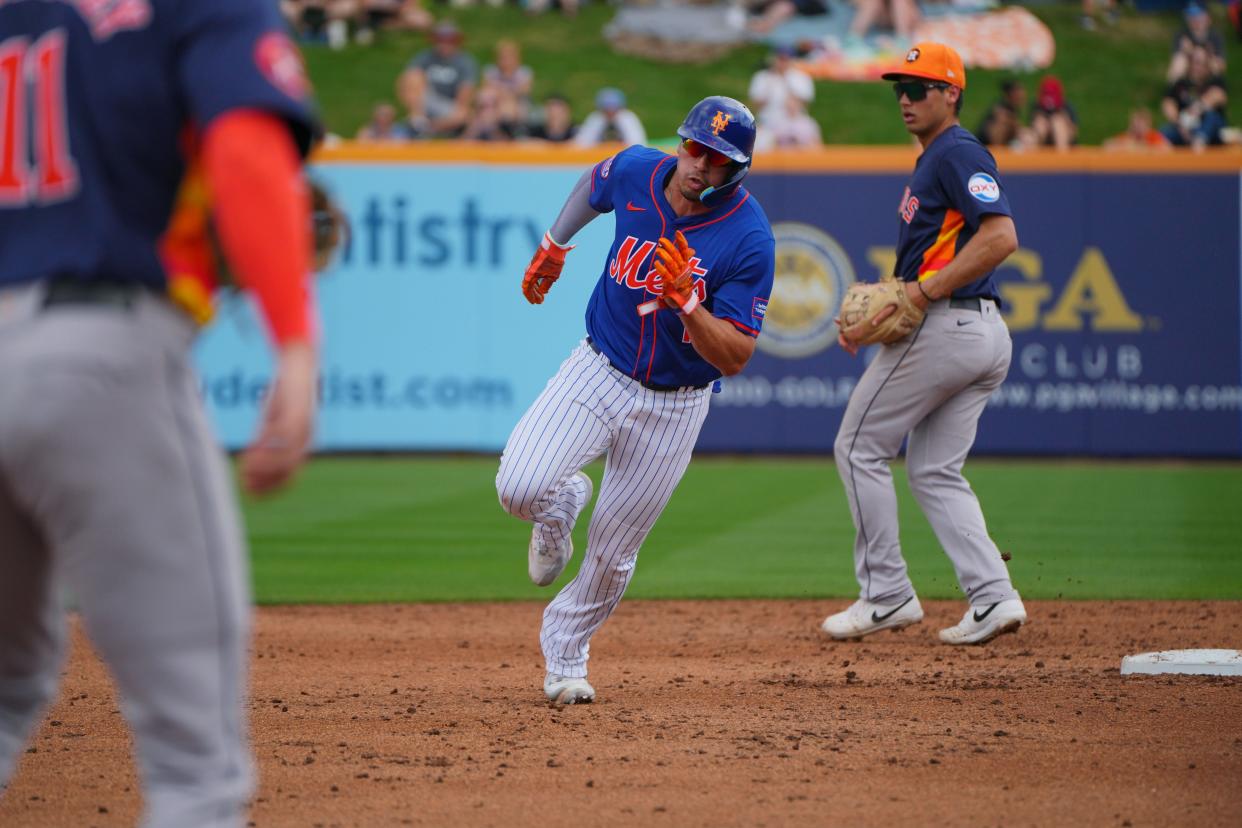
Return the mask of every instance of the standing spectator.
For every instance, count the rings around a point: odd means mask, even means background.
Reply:
[[[596,109],[589,114],[577,132],[574,141],[578,146],[589,147],[604,142],[618,142],[628,145],[641,145],[646,143],[645,128],[636,114],[627,108],[625,94],[618,89],[609,87],[600,90],[596,97]]]
[[[1000,84],[1001,97],[989,107],[975,135],[983,145],[994,146],[1021,146],[1035,142],[1029,129],[1022,124],[1022,113],[1027,107],[1027,94],[1025,86],[1017,79],[1007,79]]]
[[[463,137],[490,140],[506,140],[518,137],[525,131],[530,114],[530,94],[533,83],[533,71],[522,63],[520,47],[515,40],[501,39],[495,45],[496,63],[485,66],[474,117]]]
[[[1225,125],[1225,113],[1227,101],[1224,77],[1213,74],[1211,55],[1206,47],[1196,46],[1191,50],[1187,76],[1173,83],[1168,89],[1162,102],[1162,111],[1167,121],[1161,131],[1173,146],[1189,146],[1200,148],[1206,145],[1221,143],[1221,130]]]
[[[1076,113],[1071,104],[1067,101],[1062,83],[1056,76],[1048,75],[1042,79],[1039,87],[1036,104],[1032,113],[1031,124],[1035,145],[1051,146],[1061,151],[1067,150],[1077,142],[1078,125]]]
[[[542,109],[542,117],[529,129],[528,136],[533,139],[557,143],[567,142],[573,139],[577,131],[572,119],[572,111],[568,100],[560,94],[552,94],[545,99]]]
[[[409,125],[399,120],[396,107],[388,103],[379,103],[374,107],[371,120],[360,128],[355,139],[361,142],[398,142],[407,141],[417,137],[411,131]]]
[[[1103,146],[1107,149],[1167,149],[1171,146],[1165,136],[1153,126],[1151,114],[1147,107],[1133,109],[1130,114],[1128,126],[1126,131],[1105,140]]]
[[[1210,72],[1215,75],[1222,75],[1225,70],[1225,50],[1222,36],[1213,28],[1210,16],[1203,6],[1192,2],[1185,9],[1183,27],[1174,38],[1169,66],[1167,72],[1167,80],[1171,84],[1186,77],[1189,71],[1190,56],[1195,47],[1202,47],[1208,50],[1210,58]]]
[[[432,32],[432,46],[421,52],[411,60],[398,78],[397,95],[406,109],[406,118],[415,134],[446,138],[457,137],[465,128],[469,119],[478,77],[478,68],[474,58],[462,49],[463,34],[451,21],[436,24]]]
[[[810,76],[793,65],[794,48],[788,44],[775,47],[769,59],[769,66],[755,73],[749,86],[749,97],[758,117],[758,132],[755,150],[765,151],[777,146],[818,145],[820,141],[818,124],[807,114],[806,105],[814,98],[814,85]]]

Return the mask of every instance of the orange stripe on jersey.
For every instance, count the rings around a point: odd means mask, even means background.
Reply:
[[[947,209],[936,241],[924,252],[918,272],[920,281],[930,277],[950,263],[955,256],[957,239],[964,224],[964,214],[952,209]]]

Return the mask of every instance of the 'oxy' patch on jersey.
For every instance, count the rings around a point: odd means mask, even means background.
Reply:
[[[706,310],[752,336],[759,335],[774,276],[774,240],[767,218],[753,197],[743,188],[707,213],[678,218],[663,191],[677,158],[651,148],[631,147],[597,165],[592,173],[590,203],[595,211],[615,213],[616,231],[606,262],[586,310],[587,333],[613,364],[641,381],[672,386],[705,384],[719,377],[719,371],[695,351],[678,313],[656,300],[661,278],[652,266],[659,238],[672,238],[680,229],[696,252],[691,261],[697,294]]]
[[[919,158],[909,184],[905,189],[898,208],[899,224],[896,275],[906,281],[922,280],[930,277],[953,261],[958,252],[976,233],[983,218],[989,214],[1012,215],[994,160],[990,152],[966,130],[956,124],[937,137]],[[954,291],[953,296],[999,298],[991,272],[979,279]]]

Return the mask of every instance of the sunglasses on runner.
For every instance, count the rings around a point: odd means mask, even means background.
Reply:
[[[693,158],[698,158],[706,153],[709,166],[722,167],[734,163],[732,159],[717,150],[713,149],[695,141],[690,139],[686,139],[681,143],[689,156]]]
[[[935,89],[943,90],[948,88],[949,84],[941,82],[919,81],[900,81],[892,83],[895,96],[899,101],[904,94],[912,102],[919,102],[927,98],[929,90]]]

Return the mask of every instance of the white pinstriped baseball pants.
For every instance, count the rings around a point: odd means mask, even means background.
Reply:
[[[573,532],[580,494],[572,477],[587,464],[606,453],[605,471],[588,532],[588,542],[577,577],[563,587],[544,612],[540,641],[548,672],[571,677],[586,677],[590,637],[602,626],[618,604],[632,576],[641,545],[664,508],[685,471],[710,404],[710,388],[655,392],[617,371],[584,341],[576,348],[515,427],[502,454],[496,484],[501,505],[512,515],[533,522],[551,542]]]

